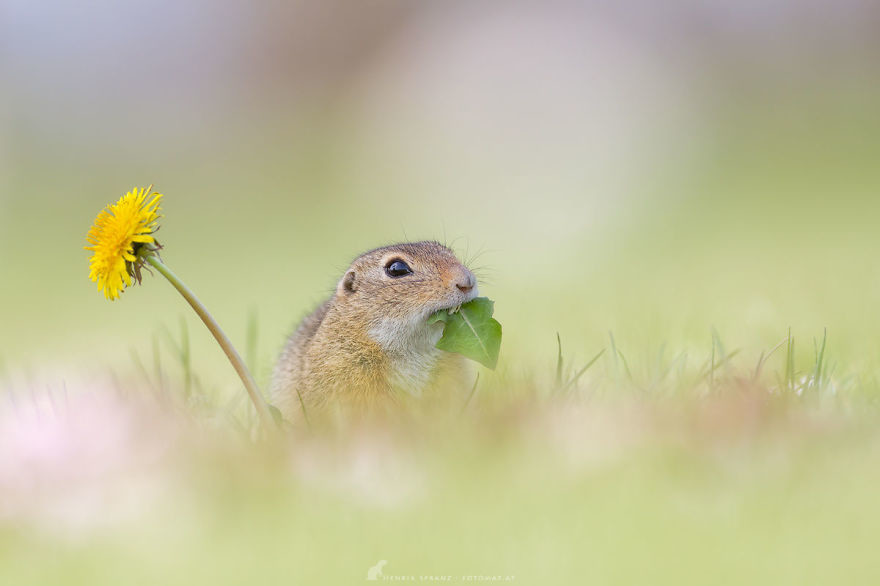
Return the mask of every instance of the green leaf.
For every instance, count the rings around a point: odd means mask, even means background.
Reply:
[[[449,352],[460,354],[491,369],[496,368],[500,348],[502,333],[501,323],[492,318],[494,302],[483,296],[462,305],[458,311],[442,310],[431,315],[428,319],[428,323],[444,322],[444,332],[436,347]]]

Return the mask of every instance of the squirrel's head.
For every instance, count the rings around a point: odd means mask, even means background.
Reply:
[[[366,319],[371,330],[384,332],[382,338],[394,337],[397,343],[425,329],[427,318],[436,311],[455,307],[474,299],[478,294],[476,278],[472,272],[459,261],[450,249],[436,242],[425,241],[391,245],[367,252],[355,259],[338,284],[336,294],[336,305],[346,307],[346,313],[357,314],[360,319]]]
[[[353,261],[338,285],[336,295],[339,302],[348,303],[356,299],[358,304],[374,301],[385,315],[421,314],[426,318],[437,310],[456,307],[477,297],[477,283],[474,274],[458,260],[450,249],[436,242],[424,241],[391,245],[366,252]]]

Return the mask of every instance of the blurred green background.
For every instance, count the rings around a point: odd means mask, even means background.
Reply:
[[[138,374],[132,354],[151,364],[154,342],[188,322],[195,370],[207,386],[240,393],[228,363],[176,293],[157,275],[109,304],[89,281],[85,235],[96,213],[137,184],[164,192],[163,259],[195,290],[240,347],[247,345],[249,319],[256,323],[256,376],[265,382],[278,349],[297,320],[328,295],[350,260],[365,249],[400,240],[437,239],[448,243],[471,263],[504,328],[500,382],[552,379],[559,332],[567,360],[581,365],[614,338],[637,378],[650,379],[655,362],[688,352],[696,366],[711,354],[713,329],[728,350],[739,349],[732,366],[748,370],[792,328],[798,363],[807,368],[825,328],[835,376],[874,389],[878,373],[880,165],[880,8],[860,1],[730,3],[408,2],[398,0],[253,3],[239,1],[46,3],[3,0],[0,16],[0,379],[16,389]],[[396,517],[307,491],[265,495],[259,486],[243,486],[246,513],[215,495],[227,515],[193,529],[188,571],[157,565],[166,515],[130,534],[133,545],[99,537],[84,550],[59,546],[57,574],[38,566],[46,542],[0,532],[12,577],[37,581],[44,574],[118,583],[130,562],[153,568],[155,580],[212,581],[259,574],[232,534],[239,519],[249,520],[245,535],[263,551],[274,552],[284,524],[291,542],[304,547],[314,538],[317,560],[303,570],[312,580],[344,580],[387,550],[357,545],[387,538],[398,572],[517,571],[520,583],[564,583],[573,576],[595,576],[602,583],[682,582],[675,555],[700,557],[693,573],[704,583],[721,567],[734,582],[823,583],[836,579],[840,559],[857,560],[879,512],[867,487],[876,485],[877,435],[846,431],[840,452],[825,452],[814,439],[782,441],[789,466],[767,480],[776,459],[750,461],[766,444],[723,451],[721,468],[744,459],[746,481],[706,472],[703,456],[651,447],[596,475],[559,476],[541,492],[532,484],[504,484],[519,470],[512,457],[500,478],[480,476],[494,456],[491,440],[463,463],[443,451],[429,466],[450,485],[412,514]],[[433,559],[410,543],[409,534],[446,545]],[[545,473],[542,453],[528,453],[535,479]],[[645,565],[622,563],[627,551],[649,557]],[[276,578],[294,569],[271,564],[261,568]],[[357,528],[388,522],[375,536]],[[508,500],[483,499],[483,489],[506,495]],[[293,501],[316,498],[313,510]],[[849,564],[856,582],[865,567]],[[781,351],[767,369],[781,370]],[[611,368],[608,352],[596,369]],[[215,575],[209,560],[223,558]],[[583,565],[569,561],[587,551]]]
[[[258,318],[260,362],[266,372],[291,325],[328,293],[350,259],[367,248],[398,240],[434,238],[450,243],[476,266],[506,328],[505,355],[530,368],[552,362],[557,330],[572,352],[587,357],[604,344],[609,330],[634,354],[660,345],[706,347],[713,326],[728,345],[754,350],[748,359],[792,331],[809,339],[828,327],[832,349],[858,361],[877,356],[877,317],[869,310],[879,288],[872,262],[877,243],[880,72],[876,64],[878,10],[856,2],[847,10],[834,3],[729,6],[627,2],[617,8],[563,3],[291,3],[266,7],[234,2],[98,3],[87,8],[11,0],[4,3],[0,239],[0,353],[9,369],[124,364],[132,347],[145,352],[159,323],[173,329],[187,310],[167,284],[151,279],[110,305],[88,283],[84,236],[96,212],[135,185],[153,184],[166,195],[161,234],[166,262],[195,289],[240,344],[251,312]],[[222,369],[222,358],[201,330],[192,333],[196,363]]]

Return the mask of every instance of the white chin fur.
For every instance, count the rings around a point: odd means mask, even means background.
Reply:
[[[382,347],[391,360],[392,376],[391,384],[397,390],[416,396],[420,396],[430,380],[432,371],[441,351],[434,347],[442,335],[443,327],[440,323],[428,325],[425,318],[419,319],[412,323],[390,318],[382,321],[369,330],[368,335]]]

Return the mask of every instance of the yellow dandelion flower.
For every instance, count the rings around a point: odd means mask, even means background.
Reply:
[[[153,235],[159,228],[158,223],[162,194],[151,192],[152,185],[144,189],[135,188],[123,196],[114,204],[108,206],[98,214],[87,236],[89,245],[84,248],[93,252],[90,262],[90,280],[98,282],[98,290],[103,292],[107,299],[116,300],[125,287],[141,280],[141,269],[147,265],[165,277],[193,308],[220,345],[242,381],[264,425],[268,427],[275,420],[255,381],[234,346],[207,309],[183,281],[164,264],[158,254],[161,247]]]
[[[89,245],[84,248],[93,252],[90,262],[90,279],[97,282],[98,290],[103,292],[107,299],[115,300],[125,287],[132,285],[132,277],[140,282],[140,268],[143,263],[143,252],[154,251],[158,246],[152,234],[158,229],[161,194],[151,192],[152,186],[145,189],[136,187],[124,195],[114,204],[108,206],[98,214],[87,236]]]

